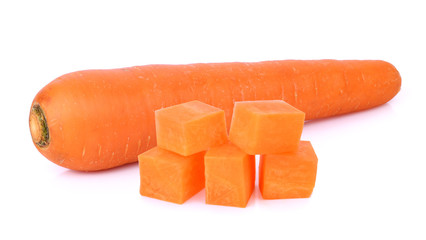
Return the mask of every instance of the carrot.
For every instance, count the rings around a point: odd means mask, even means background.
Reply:
[[[140,195],[180,204],[181,204],[203,189],[205,184],[204,179],[204,159],[205,152],[201,152],[188,156],[182,156],[158,147],[155,147],[137,156],[139,160],[140,180]]]
[[[137,155],[156,145],[154,117],[154,110],[193,100],[198,100],[225,110],[226,121],[229,127],[235,101],[281,99],[306,113],[306,120],[325,117],[362,110],[383,104],[390,100],[400,89],[401,79],[397,70],[388,62],[369,60],[364,61],[312,60],[285,60],[254,63],[221,63],[178,65],[153,65],[107,70],[90,70],[74,72],[61,76],[44,87],[36,96],[31,106],[30,119],[30,129],[35,146],[46,158],[59,165],[71,169],[87,171],[106,169],[137,161]]]
[[[317,170],[318,159],[312,146],[309,141],[300,141],[299,147],[297,151],[288,153],[261,155],[259,165],[259,189],[264,199],[275,199],[298,198],[309,198],[315,186]]]
[[[204,157],[205,174],[206,202],[208,204],[239,207],[245,208],[252,194],[255,183],[255,156],[247,154],[233,144],[229,143],[223,145],[210,148],[206,153]]]
[[[223,110],[198,101],[187,102],[155,111],[155,119],[157,146],[162,148],[184,156],[188,156],[202,151],[206,151],[209,147],[223,144],[227,142],[228,138],[225,123],[225,115]]]
[[[295,108],[281,100],[264,100],[262,101],[250,101],[236,102],[231,123],[229,137],[232,142],[248,154],[252,155],[261,154],[268,154],[297,151],[304,124],[305,113]]]

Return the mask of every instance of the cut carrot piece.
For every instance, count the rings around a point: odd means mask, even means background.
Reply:
[[[301,141],[297,152],[280,154],[264,155],[260,155],[259,172],[259,187],[264,199],[275,199],[298,198],[306,198],[310,196],[315,185],[318,159],[310,142],[308,141]]]
[[[206,204],[230,206],[241,207],[246,207],[254,188],[255,178],[255,161],[254,156],[246,154],[240,149],[230,143],[209,149],[206,153],[205,158]]]
[[[263,101],[255,101],[235,102],[234,113],[231,123],[229,136],[231,141],[247,153],[251,155],[260,154],[271,154],[296,151],[299,143],[304,123],[305,114],[282,100],[267,100]]]
[[[138,156],[140,172],[140,194],[149,197],[171,202],[181,204],[190,198],[204,188],[204,163],[203,159],[205,152],[202,152],[186,157],[155,147]]]
[[[155,111],[155,115],[157,142],[157,146],[179,154],[183,156],[188,156],[206,150],[211,146],[220,145],[228,141],[224,111],[220,109],[198,101],[193,101],[165,108]]]

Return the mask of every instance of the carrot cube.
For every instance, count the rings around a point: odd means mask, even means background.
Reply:
[[[183,156],[188,156],[206,150],[211,146],[220,145],[228,141],[227,132],[225,122],[225,115],[223,110],[198,101],[193,101],[180,104],[155,111],[155,117],[157,145],[162,148],[177,153]]]
[[[271,154],[296,151],[301,137],[305,116],[303,112],[293,107],[287,103],[281,100],[267,100],[263,101],[254,101],[236,102],[231,123],[229,137],[232,142],[250,155],[261,154]]]
[[[181,204],[190,198],[204,188],[204,156],[205,152],[201,152],[196,154],[184,157],[169,151],[154,147],[138,156],[140,173],[140,194],[149,197],[171,202]]]
[[[255,161],[254,156],[247,154],[234,145],[229,143],[221,146],[211,148],[207,151],[204,159],[205,161],[205,169],[206,203],[208,204],[241,207],[246,207],[254,188],[255,180]]]
[[[310,196],[315,185],[318,159],[310,142],[308,141],[301,141],[297,152],[277,154],[265,155],[260,155],[259,172],[259,187],[264,199],[275,199],[298,198],[306,198]]]

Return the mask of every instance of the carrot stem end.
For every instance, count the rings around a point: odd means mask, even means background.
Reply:
[[[49,130],[44,112],[39,104],[35,103],[32,107],[30,112],[30,116],[29,120],[30,130],[33,141],[37,146],[41,148],[45,148],[49,146],[50,141]]]

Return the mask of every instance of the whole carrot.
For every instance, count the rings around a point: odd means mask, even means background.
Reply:
[[[252,63],[215,63],[180,65],[152,65],[106,70],[86,70],[66,74],[56,79],[44,87],[36,96],[32,104],[30,114],[30,130],[36,148],[47,158],[58,165],[75,170],[90,171],[106,169],[137,161],[137,155],[156,145],[154,119],[154,110],[193,100],[198,100],[225,110],[227,124],[229,128],[234,101],[281,99],[305,112],[307,120],[327,117],[370,108],[386,103],[399,92],[402,79],[393,65],[384,61],[368,60],[284,60]]]

